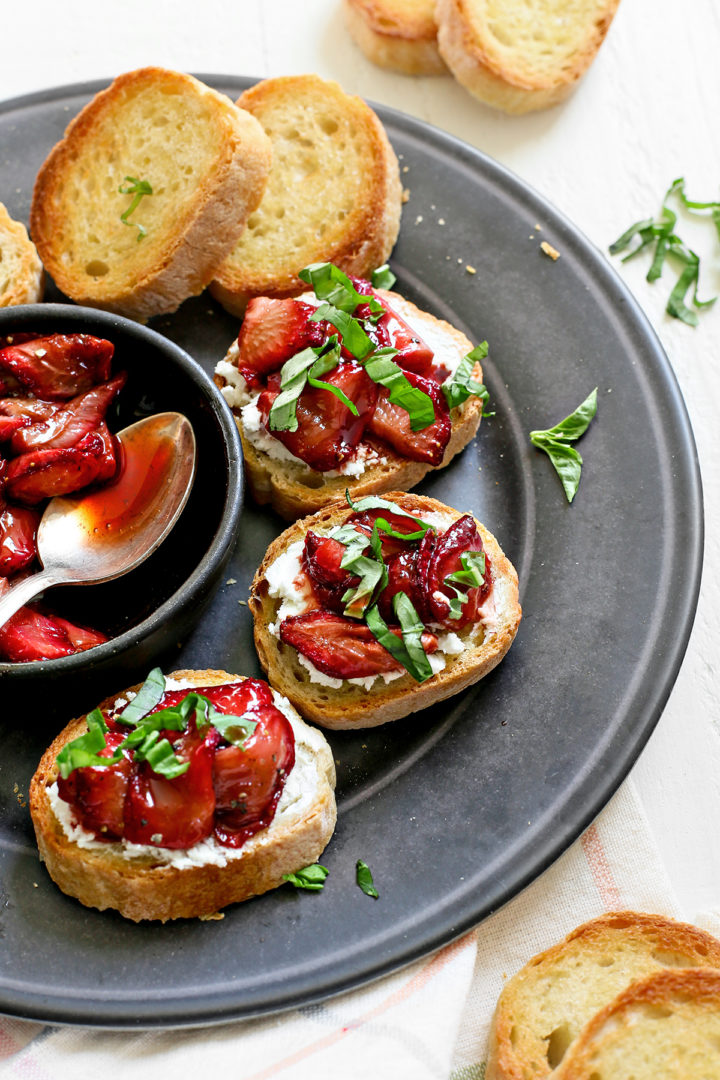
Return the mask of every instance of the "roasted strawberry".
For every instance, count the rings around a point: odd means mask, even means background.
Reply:
[[[482,586],[467,590],[460,586],[461,590],[466,592],[467,598],[463,604],[460,619],[450,619],[450,601],[456,594],[444,584],[446,576],[462,569],[461,555],[465,552],[479,552],[483,550],[482,540],[475,521],[470,515],[464,515],[451,526],[438,540],[427,562],[427,570],[423,577],[426,604],[433,620],[441,623],[449,628],[458,628],[476,619],[478,610],[489,594],[492,585],[488,555],[485,556],[485,572]]]
[[[341,568],[341,562],[347,551],[345,545],[330,537],[319,537],[310,530],[306,536],[303,552],[303,566],[312,586],[316,598],[322,607],[328,610],[342,613],[345,607],[342,598],[346,590],[357,585],[359,581],[358,577]]]
[[[126,754],[118,762],[104,766],[87,766],[74,770],[67,779],[58,778],[58,793],[62,799],[72,805],[77,823],[95,835],[96,839],[111,842],[122,838],[124,834],[124,806],[132,770],[131,759]],[[109,730],[106,734],[106,747],[98,752],[100,757],[110,757],[127,735],[127,731]]]
[[[424,462],[437,466],[441,464],[451,433],[451,421],[448,407],[439,385],[408,370],[406,376],[411,385],[423,391],[432,399],[435,413],[435,420],[431,425],[419,431],[412,431],[409,413],[399,405],[390,403],[388,389],[381,390],[374,412],[367,425],[368,432],[386,443],[407,459]]]
[[[53,620],[67,635],[75,651],[79,652],[95,647],[108,641],[108,637],[102,632],[75,624],[57,615],[51,615]]]
[[[213,783],[213,749],[191,723],[187,731],[175,736],[173,744],[177,758],[189,762],[189,770],[173,779],[168,779],[154,772],[145,761],[134,770],[130,780],[124,810],[125,823],[124,836],[128,841],[174,849],[188,849],[211,834],[213,825],[215,806],[215,797]]]
[[[36,533],[41,515],[34,509],[6,504],[0,498],[0,575],[7,577],[23,569],[31,563],[36,554]]]
[[[399,592],[404,592],[412,603],[421,619],[425,620],[426,613],[424,591],[418,573],[418,550],[408,550],[393,557],[387,561],[388,579],[387,584],[378,597],[379,612],[387,623],[397,621],[392,604],[393,597]]]
[[[263,376],[280,369],[285,361],[308,346],[321,346],[326,338],[322,325],[308,322],[315,309],[313,306],[294,299],[276,299],[264,297],[250,299],[238,338],[239,352],[238,369],[251,387],[261,387]]]
[[[73,654],[75,650],[66,632],[52,617],[44,615],[30,607],[23,607],[10,618],[0,629],[0,659],[13,662],[25,662],[54,659]]]
[[[0,442],[5,442],[11,439],[20,429],[25,428],[31,425],[32,421],[29,417],[17,416],[8,416],[0,415]]]
[[[280,626],[280,636],[282,641],[292,646],[310,660],[318,670],[329,676],[342,679],[369,677],[386,672],[403,670],[401,666],[393,657],[375,638],[365,624],[342,616],[322,611],[313,611],[285,619]],[[422,643],[426,653],[435,652],[438,644],[436,636],[427,632],[422,635]],[[400,637],[401,631],[397,628],[392,628],[392,632]]]
[[[359,443],[366,425],[377,400],[378,388],[361,367],[353,362],[343,362],[323,377],[323,381],[339,387],[358,409],[358,416],[354,416],[344,403],[329,390],[307,386],[301,393],[297,403],[297,431],[270,431],[268,419],[272,404],[280,390],[280,375],[276,374],[269,376],[267,389],[258,397],[258,406],[267,429],[297,457],[316,470],[325,471],[337,468],[353,454]]]
[[[5,491],[7,496],[24,504],[33,505],[45,498],[72,493],[93,483],[99,483],[109,479],[115,474],[117,463],[115,442],[103,422],[97,429],[84,436],[74,447],[66,448],[33,450],[12,460],[8,467]]]
[[[51,416],[38,420],[29,427],[24,427],[13,436],[10,447],[12,453],[18,455],[40,448],[67,448],[76,444],[103,421],[109,405],[125,384],[127,373],[121,373],[114,378],[77,396],[59,408],[55,408]]]
[[[380,508],[354,513],[347,519],[347,523],[370,535],[377,519],[382,518],[389,524],[393,532],[405,535],[416,533],[421,527],[408,517],[404,517],[386,509]],[[382,552],[384,560],[409,549],[410,542],[397,537],[390,536],[385,532],[379,529],[379,534],[382,544]]]
[[[110,341],[83,334],[56,334],[0,348],[0,374],[4,379],[6,374],[16,379],[28,391],[40,398],[51,401],[69,399],[108,379],[114,347]]]
[[[432,379],[438,383],[444,381],[449,373],[444,367],[435,368],[433,364],[434,352],[409,325],[384,299],[385,313],[378,322],[378,329],[382,328],[392,347],[398,350],[397,355],[393,357],[394,361],[403,368],[426,378]]]

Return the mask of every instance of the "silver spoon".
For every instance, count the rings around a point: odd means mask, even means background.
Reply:
[[[59,584],[92,584],[112,580],[134,569],[156,550],[172,529],[187,501],[194,478],[196,451],[194,432],[187,418],[176,412],[165,412],[141,420],[118,433],[122,463],[118,479],[89,494],[54,497],[45,510],[37,532],[37,550],[42,569],[8,589],[0,601],[0,627],[21,607],[44,590]]]

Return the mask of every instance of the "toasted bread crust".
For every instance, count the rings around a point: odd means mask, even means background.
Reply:
[[[225,866],[205,865],[182,868],[156,864],[151,856],[123,858],[120,844],[107,844],[107,850],[87,850],[68,839],[51,808],[46,788],[57,779],[56,756],[65,745],[88,729],[84,716],[70,722],[45,752],[30,785],[30,809],[41,858],[59,889],[91,908],[114,908],[132,921],[208,917],[226,906],[255,896],[283,884],[283,875],[316,861],[332,835],[336,818],[334,760],[326,743],[317,755],[317,787],[311,807],[297,820],[278,824],[275,818],[269,827],[253,836],[244,846],[240,858],[230,859]],[[219,670],[189,671],[174,671],[170,678],[192,681],[195,686],[217,685],[241,678]],[[119,695],[113,693],[99,707],[110,708]]]
[[[596,55],[612,21],[620,0],[587,0],[580,12],[567,13],[555,0],[543,0],[539,10],[514,3],[507,5],[499,17],[487,0],[437,0],[436,13],[439,51],[452,73],[464,87],[485,103],[510,113],[523,113],[556,105],[569,95]],[[532,14],[534,32],[529,37],[524,24]],[[536,36],[537,27],[543,27],[543,33]],[[495,24],[500,22],[501,37]]]
[[[337,83],[309,75],[268,79],[245,91],[236,104],[257,118],[271,137],[275,155],[267,189],[247,229],[216,274],[210,292],[231,314],[241,317],[251,296],[289,297],[307,288],[296,276],[303,267],[317,261],[331,261],[347,273],[365,277],[388,259],[399,230],[402,196],[397,159],[378,116],[358,97],[347,95]]]
[[[456,455],[466,447],[476,435],[482,418],[483,402],[473,396],[463,406],[451,410],[452,432],[441,464],[435,466],[401,457],[388,446],[376,444],[377,451],[386,461],[369,465],[360,476],[328,476],[301,463],[275,460],[256,448],[245,434],[238,410],[233,410],[242,443],[246,476],[251,494],[259,505],[269,504],[284,519],[293,521],[302,516],[312,514],[344,497],[347,488],[354,499],[395,490],[407,491],[416,486],[428,473],[446,467]],[[422,311],[409,301],[390,291],[377,290],[379,296],[391,304],[402,302],[398,312],[406,316],[409,312],[415,322],[428,324],[444,334],[462,356],[472,350],[472,345],[465,335],[447,322]],[[484,376],[479,361],[473,369],[473,378],[481,383]],[[223,377],[215,376],[216,385],[223,387]]]
[[[553,1074],[554,1080],[660,1080],[686,1080],[717,1077],[720,1073],[720,970],[707,968],[687,968],[660,971],[628,988],[594,1016]]]
[[[630,983],[664,970],[666,965],[694,967],[720,967],[720,941],[696,927],[653,914],[622,911],[607,914],[579,926],[562,941],[534,957],[505,984],[496,1009],[492,1026],[486,1080],[536,1080],[559,1075],[551,1066],[549,1040],[553,1031],[564,1031],[572,1053],[575,1041],[596,1012],[601,1009]],[[549,986],[554,982],[560,987],[559,998],[550,998]],[[581,977],[583,986],[591,985],[582,997],[578,989]]]
[[[437,43],[437,27],[434,15],[434,0],[343,0],[346,23],[352,38],[369,59],[378,66],[411,75],[447,74],[447,69],[439,53]]]
[[[32,235],[47,269],[60,289],[76,301],[144,321],[154,315],[175,311],[182,301],[202,291],[239,236],[264,191],[271,164],[272,145],[256,120],[220,94],[187,74],[151,67],[123,74],[79,113],[41,167],[35,185],[30,219]],[[132,221],[149,220],[148,234],[138,243],[136,230],[127,228],[119,218],[131,200],[116,191],[128,172],[152,182],[154,193],[143,200]],[[169,109],[178,126],[189,125],[193,134],[192,154],[181,154],[185,139],[165,126],[158,126]],[[142,110],[158,113],[154,125],[145,117]],[[104,199],[96,208],[94,192],[100,192]],[[87,234],[97,234],[99,241],[90,245]]]
[[[478,681],[492,670],[506,654],[516,634],[521,617],[516,571],[486,528],[477,521],[484,547],[490,558],[498,617],[497,629],[487,631],[481,639],[457,657],[448,656],[446,669],[420,685],[408,673],[386,685],[381,679],[368,690],[345,682],[339,690],[311,681],[308,671],[299,663],[296,651],[271,633],[269,627],[275,620],[279,603],[268,594],[266,575],[269,565],[294,542],[302,538],[309,529],[324,531],[345,520],[350,509],[344,500],[288,527],[271,545],[252,583],[249,606],[254,618],[254,639],[260,662],[272,686],[286,696],[305,717],[328,729],[345,729],[374,727],[423,709],[452,696]],[[463,514],[432,498],[391,491],[384,496],[410,513],[447,513],[457,520]],[[468,638],[471,629],[460,630],[458,636]]]
[[[0,202],[0,308],[5,307],[39,302],[42,298],[44,287],[44,272],[35,246],[30,240],[23,224],[11,218],[4,205]]]

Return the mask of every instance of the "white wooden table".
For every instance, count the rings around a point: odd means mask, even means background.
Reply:
[[[377,70],[358,52],[345,34],[339,0],[129,0],[109,5],[86,0],[36,0],[31,4],[11,4],[3,14],[3,56],[0,65],[0,100],[65,83],[106,78],[150,63],[198,73],[264,76],[310,72],[338,80],[346,90],[406,112],[446,130],[486,152],[526,180],[569,216],[602,251],[632,222],[656,212],[669,181],[684,174],[692,199],[720,198],[720,141],[717,122],[720,103],[720,7],[715,0],[695,0],[691,6],[670,0],[624,0],[595,65],[568,103],[552,110],[514,119],[481,106],[450,78],[409,78]],[[703,586],[694,630],[678,681],[656,730],[632,773],[669,875],[687,916],[718,903],[720,880],[720,714],[716,697],[720,624],[720,455],[717,450],[720,409],[720,305],[701,316],[701,326],[694,330],[663,314],[670,284],[646,284],[647,260],[640,259],[620,270],[660,336],[676,372],[695,431],[704,482],[707,534]],[[711,228],[681,215],[677,230],[702,257],[701,296],[720,292],[720,245]]]

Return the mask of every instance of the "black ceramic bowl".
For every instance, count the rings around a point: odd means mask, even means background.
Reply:
[[[76,703],[80,694],[92,704],[94,694],[112,685],[125,686],[144,676],[150,667],[178,644],[198,619],[218,582],[233,548],[242,504],[243,482],[240,440],[230,411],[211,379],[181,348],[154,331],[114,314],[65,304],[38,304],[0,310],[0,335],[31,331],[43,334],[83,332],[106,338],[115,344],[112,372],[127,371],[128,380],[106,420],[114,432],[148,415],[170,409],[185,414],[193,425],[197,447],[197,471],[192,493],[178,523],[159,549],[132,573],[102,585],[55,588],[47,593],[48,608],[74,621],[104,631],[111,640],[88,651],[55,660],[19,664],[0,662],[0,692],[4,703],[16,698],[26,704],[43,699],[51,679],[53,700],[68,694]]]

